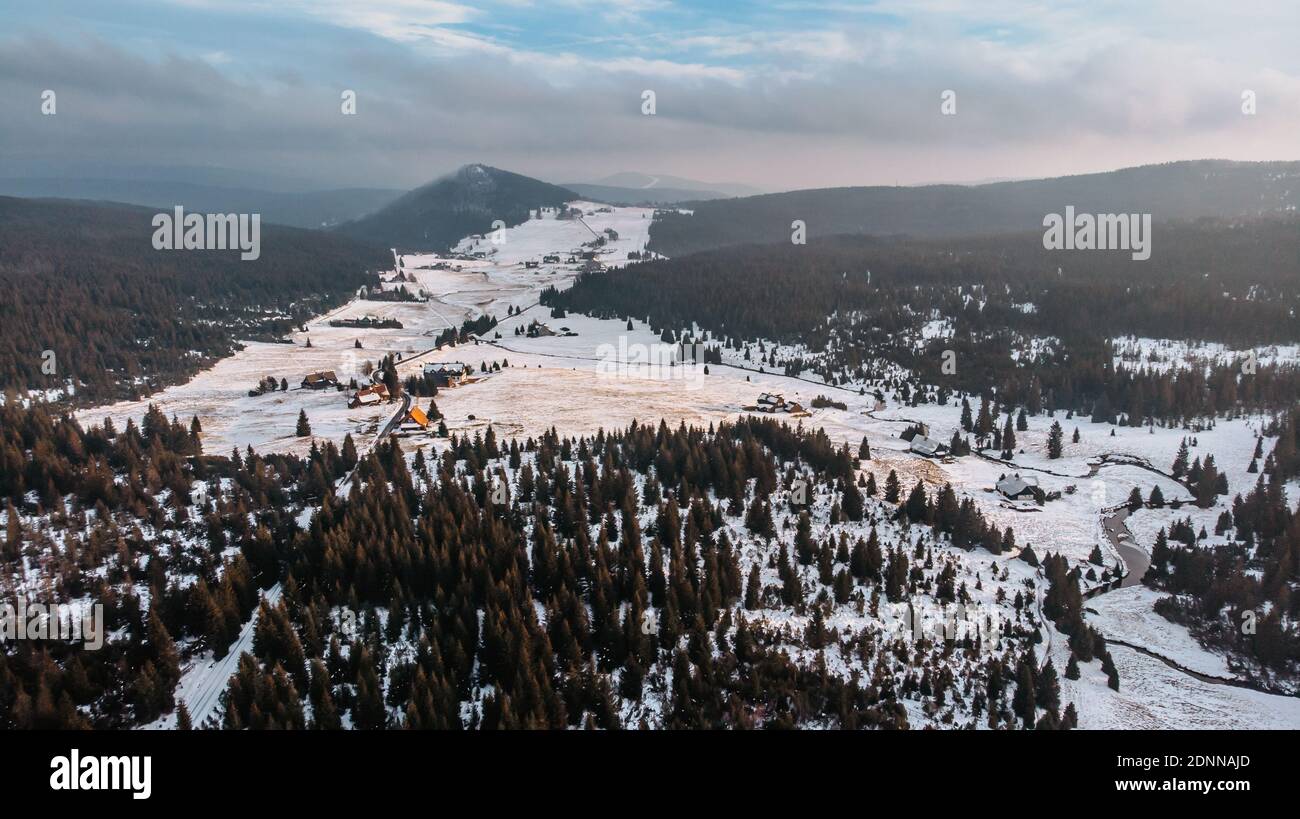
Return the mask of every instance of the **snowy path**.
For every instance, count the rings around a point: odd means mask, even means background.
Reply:
[[[183,674],[177,689],[177,699],[184,702],[194,726],[201,726],[219,703],[221,696],[238,667],[239,659],[245,651],[251,651],[254,633],[259,611],[255,609],[224,657],[218,660],[209,660],[200,665],[191,665]],[[278,604],[281,594],[281,587],[279,582],[262,594],[262,598],[270,605]]]

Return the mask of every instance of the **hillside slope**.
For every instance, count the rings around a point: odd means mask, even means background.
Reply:
[[[357,239],[405,251],[444,251],[466,236],[488,231],[496,219],[510,227],[527,220],[531,209],[562,206],[565,202],[580,198],[575,192],[528,177],[479,164],[465,165],[454,173],[413,190],[373,214],[339,226],[337,232]]]
[[[55,198],[93,200],[146,206],[167,210],[179,205],[191,213],[259,213],[263,222],[303,228],[322,228],[364,216],[390,203],[404,193],[398,190],[375,188],[348,188],[289,192],[239,187],[230,187],[172,180],[48,177],[0,179],[0,195],[28,198]]]

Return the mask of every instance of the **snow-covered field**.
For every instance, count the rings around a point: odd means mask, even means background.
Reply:
[[[603,214],[593,203],[573,203],[588,212],[582,222],[557,219],[550,213],[505,231],[502,245],[484,244],[495,251],[487,260],[448,261],[461,271],[420,269],[443,260],[434,255],[405,255],[403,268],[420,282],[407,289],[426,288],[434,298],[427,302],[353,301],[307,324],[306,330],[291,334],[292,344],[253,343],[190,380],[137,402],[126,401],[78,412],[81,423],[98,423],[110,416],[119,427],[129,418],[140,419],[150,403],[158,405],[167,416],[201,419],[205,451],[226,454],[234,447],[305,454],[311,440],[294,436],[299,411],[306,411],[315,437],[339,441],[350,432],[360,448],[374,435],[392,410],[381,406],[348,410],[346,395],[332,390],[316,391],[298,388],[306,373],[332,369],[345,386],[351,378],[366,384],[363,367],[393,352],[408,357],[431,349],[439,332],[485,314],[504,316],[508,305],[523,308],[537,303],[538,294],[546,285],[568,286],[576,275],[577,264],[547,264],[525,270],[523,263],[554,251],[566,259],[596,234],[612,227],[620,236],[602,249],[601,262],[611,267],[627,263],[627,252],[641,250],[648,240],[651,209],[619,208]],[[400,321],[402,329],[363,329],[329,326],[329,320],[367,317]],[[266,376],[287,380],[291,390],[250,397],[247,392]],[[455,359],[457,350],[449,347],[445,360]]]
[[[1079,713],[1079,728],[1099,730],[1202,729],[1294,729],[1300,725],[1300,698],[1268,694],[1215,682],[1208,682],[1174,668],[1156,658],[1121,645],[1108,644],[1120,678],[1120,691],[1111,690],[1097,660],[1080,666],[1080,680],[1060,679],[1062,701],[1073,701]],[[1089,615],[1090,622],[1101,623],[1102,632],[1115,625],[1118,639],[1167,639],[1177,662],[1193,667],[1213,668],[1215,656],[1196,645],[1181,627],[1149,621],[1159,615],[1140,613],[1136,602],[1122,597],[1135,589],[1124,589],[1096,598],[1088,607],[1096,607],[1109,597],[1121,596],[1117,608],[1128,610],[1131,619],[1117,613],[1099,619]],[[1063,637],[1058,634],[1053,643],[1053,661],[1057,669],[1064,669],[1070,653]]]
[[[1153,605],[1164,594],[1140,585],[1121,589],[1098,597],[1086,605],[1096,613],[1090,613],[1088,620],[1109,638],[1136,645],[1149,646],[1158,653],[1184,667],[1204,675],[1226,679],[1235,677],[1225,658],[1202,647],[1191,637],[1186,628],[1173,623],[1154,612]]]
[[[945,443],[960,426],[960,396],[945,405],[906,406],[887,391],[881,408],[870,384],[864,392],[769,372],[728,349],[721,365],[680,364],[641,317],[607,321],[574,314],[555,319],[537,300],[543,287],[568,287],[580,267],[566,260],[606,227],[618,233],[598,259],[616,266],[647,243],[652,210],[579,204],[586,214],[582,222],[545,214],[504,232],[504,243],[467,239],[456,249],[459,254],[486,253],[482,260],[406,254],[399,267],[411,292],[428,291],[428,302],[400,303],[354,301],[294,334],[291,344],[254,344],[186,383],[139,402],[127,402],[81,412],[82,421],[139,419],[148,403],[158,404],[167,415],[199,416],[207,452],[228,452],[232,446],[303,453],[311,441],[293,436],[298,411],[306,410],[315,436],[338,440],[350,431],[364,447],[393,408],[346,409],[344,393],[295,388],[306,372],[332,368],[343,381],[364,379],[363,366],[387,353],[401,353],[403,378],[431,360],[503,365],[473,383],[441,391],[436,400],[452,434],[494,428],[500,438],[536,436],[554,427],[561,435],[581,435],[638,422],[706,425],[738,417],[765,392],[780,393],[810,410],[806,417],[776,416],[824,431],[855,448],[867,436],[874,458],[864,465],[880,483],[895,469],[906,492],[919,479],[934,489],[949,482],[1001,527],[1014,527],[1018,545],[1064,554],[1073,565],[1084,565],[1094,546],[1101,546],[1108,568],[1119,561],[1099,526],[1103,510],[1123,503],[1135,486],[1146,496],[1158,485],[1166,500],[1188,499],[1187,489],[1158,472],[1168,472],[1183,438],[1198,438],[1191,457],[1212,454],[1228,476],[1231,496],[1247,490],[1258,476],[1245,472],[1264,422],[1258,418],[1223,420],[1207,430],[1118,427],[1063,415],[1029,417],[1027,430],[1018,432],[1014,466],[974,456],[934,461],[913,455],[898,434],[916,420],[929,426],[929,436]],[[1129,648],[1113,647],[1122,682],[1120,692],[1110,691],[1097,662],[1082,667],[1081,681],[1062,680],[1062,701],[1075,701],[1083,728],[1300,727],[1300,701],[1199,680]],[[1108,635],[1149,648],[1205,675],[1228,676],[1222,659],[1201,649],[1183,629],[1150,612],[1151,594],[1139,586],[1089,600],[1090,621]],[[1211,532],[1223,503],[1212,509],[1140,509],[1128,522],[1138,544],[1149,551],[1157,530],[1189,514]],[[1040,507],[1009,504],[991,490],[1001,474],[1035,474],[1044,490],[1062,495]],[[446,328],[487,313],[501,322],[479,341],[433,351],[433,337]],[[330,328],[329,319],[367,315],[398,318],[401,330]],[[1012,566],[1011,588],[1033,571],[1022,561],[978,553],[964,560]],[[245,395],[264,374],[287,379],[293,389],[252,398]],[[1154,352],[1184,355],[1176,347],[1133,343],[1143,349],[1127,364],[1156,365]],[[1053,420],[1064,428],[1064,457],[1048,460],[1045,445]],[[1051,647],[1057,671],[1063,671],[1069,653],[1058,634]],[[810,407],[818,394],[843,403],[846,409]],[[536,321],[556,333],[531,338],[521,333]],[[1100,462],[1115,454],[1153,467]],[[1260,362],[1268,355],[1296,358],[1297,350],[1261,351]],[[547,254],[559,254],[561,264],[540,262]],[[445,446],[427,438],[410,446]]]

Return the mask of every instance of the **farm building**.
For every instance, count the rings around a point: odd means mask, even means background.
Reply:
[[[937,457],[948,452],[948,447],[941,443],[925,436],[917,434],[912,438],[909,447],[911,452],[927,457]]]
[[[430,422],[425,412],[417,406],[413,406],[406,414],[399,428],[403,432],[416,432],[424,430],[428,428]]]
[[[1030,500],[1041,501],[1044,494],[1034,478],[1022,478],[1019,474],[1004,476],[996,483],[996,490],[1009,500]]]
[[[337,377],[333,371],[320,371],[308,374],[301,382],[301,387],[308,389],[324,389],[334,387],[338,385]]]
[[[372,386],[358,390],[352,397],[349,403],[349,408],[354,408],[360,406],[370,406],[377,405],[389,399],[387,388],[384,384],[377,384]]]
[[[470,366],[461,362],[443,362],[441,363],[427,363],[423,365],[423,373],[425,377],[431,377],[438,388],[458,385],[466,379],[468,372],[472,370]]]

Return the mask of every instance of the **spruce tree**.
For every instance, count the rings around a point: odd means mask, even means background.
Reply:
[[[1048,455],[1049,459],[1058,459],[1062,457],[1062,442],[1063,434],[1062,429],[1058,421],[1054,421],[1049,431],[1048,442]]]

